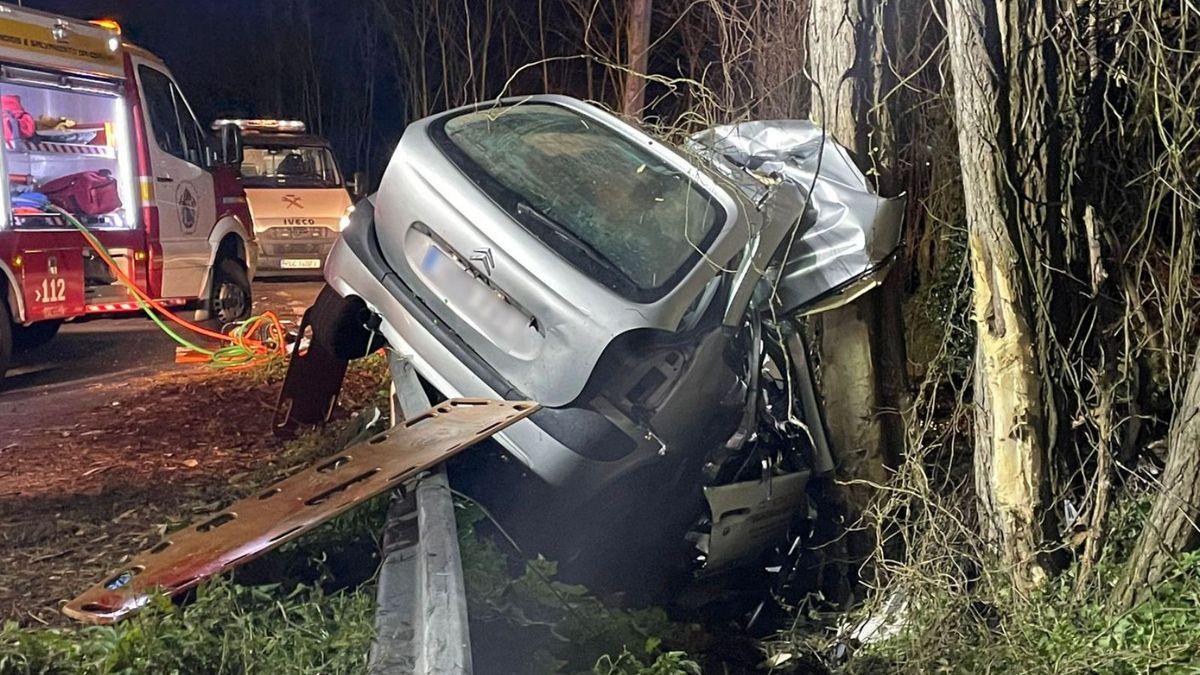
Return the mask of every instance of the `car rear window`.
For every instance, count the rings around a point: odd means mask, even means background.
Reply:
[[[434,139],[475,183],[525,227],[566,259],[623,295],[644,302],[659,298],[693,267],[716,236],[724,212],[712,197],[683,173],[652,152],[598,122],[561,106],[537,103],[466,112],[441,121],[433,129]]]

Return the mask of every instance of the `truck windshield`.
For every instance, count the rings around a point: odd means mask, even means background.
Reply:
[[[241,168],[245,186],[262,188],[281,187],[292,187],[333,188],[341,186],[341,179],[331,152],[326,148],[318,146],[284,146],[280,145],[262,146],[247,145],[244,150],[244,158]]]
[[[528,104],[459,114],[433,127],[433,136],[446,153],[490,197],[524,227],[573,264],[625,296],[644,302],[659,298],[686,274],[716,237],[723,212],[710,195],[658,155],[600,123],[554,104]]]

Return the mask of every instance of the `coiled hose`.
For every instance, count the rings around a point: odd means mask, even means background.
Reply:
[[[133,282],[112,257],[104,246],[86,226],[70,213],[50,204],[46,208],[61,216],[84,236],[90,247],[100,256],[116,277],[130,292],[139,306],[160,329],[180,346],[207,357],[211,366],[221,368],[242,368],[249,367],[286,355],[285,333],[277,315],[268,311],[235,324],[228,333],[214,331],[181,318],[146,293]],[[199,346],[179,334],[167,321],[171,322],[187,331],[225,344],[212,349]]]

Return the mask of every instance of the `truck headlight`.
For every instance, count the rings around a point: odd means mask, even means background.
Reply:
[[[355,205],[349,205],[339,220],[339,231],[344,231],[350,222],[350,217],[355,209]]]

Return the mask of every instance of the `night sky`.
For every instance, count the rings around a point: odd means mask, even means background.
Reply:
[[[300,111],[265,109],[260,92],[280,77],[271,64],[288,58],[289,41],[263,37],[270,34],[271,12],[280,10],[288,4],[277,0],[24,0],[23,6],[84,19],[113,18],[122,24],[126,38],[163,58],[171,69],[203,125],[221,116],[303,117]],[[377,112],[375,116],[375,156],[369,172],[377,176],[405,126],[393,64],[381,64],[371,76],[377,77]],[[360,67],[339,72],[336,58],[326,62],[334,90],[338,83],[368,76]],[[350,152],[338,152],[345,172],[359,170]],[[315,3],[325,11],[347,6],[341,2]],[[331,137],[337,151],[340,139]]]

